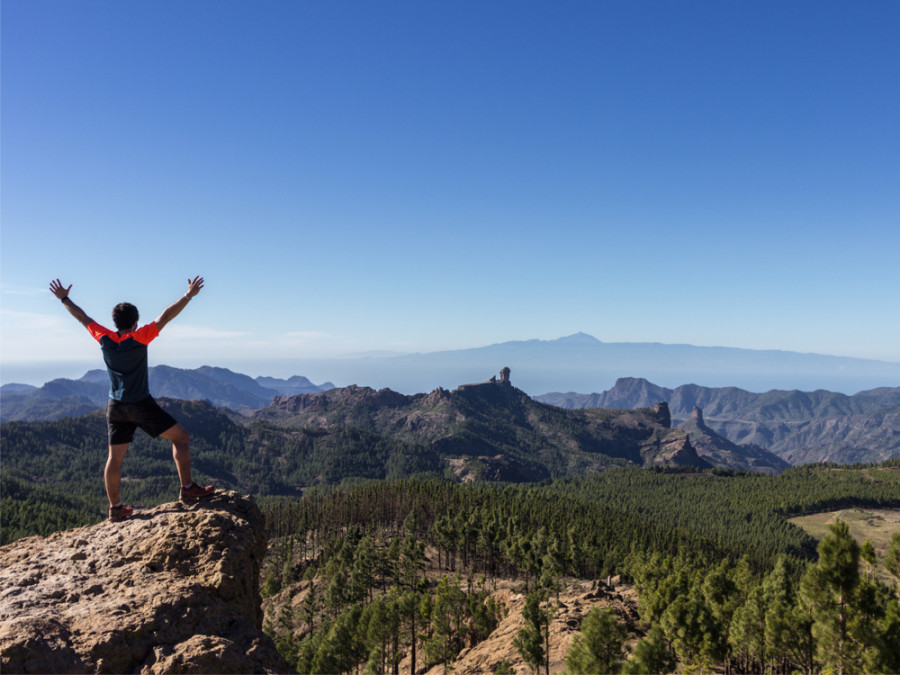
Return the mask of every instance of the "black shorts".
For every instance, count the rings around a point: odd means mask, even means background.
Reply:
[[[110,400],[107,409],[108,435],[110,445],[114,445],[132,442],[136,428],[140,428],[153,438],[157,438],[161,434],[177,424],[176,420],[168,413],[161,408],[152,397],[148,397],[136,402],[125,402]]]

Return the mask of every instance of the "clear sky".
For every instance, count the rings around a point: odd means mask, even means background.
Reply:
[[[423,352],[585,332],[603,341],[647,341],[787,350],[900,361],[900,4],[894,0],[709,1],[282,1],[2,0],[2,240],[0,248],[3,380],[41,383],[68,362],[99,364],[96,345],[47,290],[51,278],[73,285],[72,299],[104,324],[114,303],[129,299],[149,321],[186,290],[188,276],[204,275],[207,286],[153,347],[153,363],[192,367],[385,350]],[[249,375],[291,375],[269,365]]]

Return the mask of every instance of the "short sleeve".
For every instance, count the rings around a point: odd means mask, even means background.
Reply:
[[[142,344],[147,345],[159,335],[159,331],[155,322],[152,322],[137,329],[132,335],[136,341]]]
[[[113,332],[96,322],[91,322],[87,327],[88,332],[99,342],[102,337],[111,335]]]

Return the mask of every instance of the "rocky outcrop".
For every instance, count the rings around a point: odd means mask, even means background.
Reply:
[[[703,418],[702,409],[696,406],[694,406],[691,413],[690,419],[695,421],[696,424],[700,426],[705,426]]]
[[[46,538],[29,537],[0,548],[0,667],[3,673],[269,673],[290,671],[268,637],[261,631],[262,615],[258,588],[259,568],[267,546],[263,517],[252,498],[227,491],[195,506],[173,503],[137,512],[130,521],[100,524],[56,533]]]
[[[493,385],[497,384],[512,387],[510,377],[511,371],[509,367],[503,367],[500,372],[500,380],[498,381],[496,376],[492,376],[489,380],[483,382],[461,385],[454,390],[454,392],[462,391],[473,388],[482,388],[486,385]]]
[[[714,468],[711,464],[699,456],[687,435],[678,435],[660,440],[655,444],[649,444],[641,450],[644,466],[693,466],[703,470]]]
[[[776,475],[790,467],[786,461],[758,446],[751,444],[738,445],[719,435],[705,424],[702,409],[694,405],[690,419],[678,427],[687,433],[698,455],[716,467],[742,471],[749,471],[771,475]]]
[[[653,411],[656,415],[659,422],[664,428],[671,428],[671,416],[668,405],[664,400],[655,404],[652,408]]]

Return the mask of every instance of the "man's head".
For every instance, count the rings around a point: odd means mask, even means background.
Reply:
[[[112,313],[112,317],[116,327],[117,331],[122,332],[128,331],[134,328],[138,321],[139,315],[137,308],[132,303],[123,302],[115,306]]]

